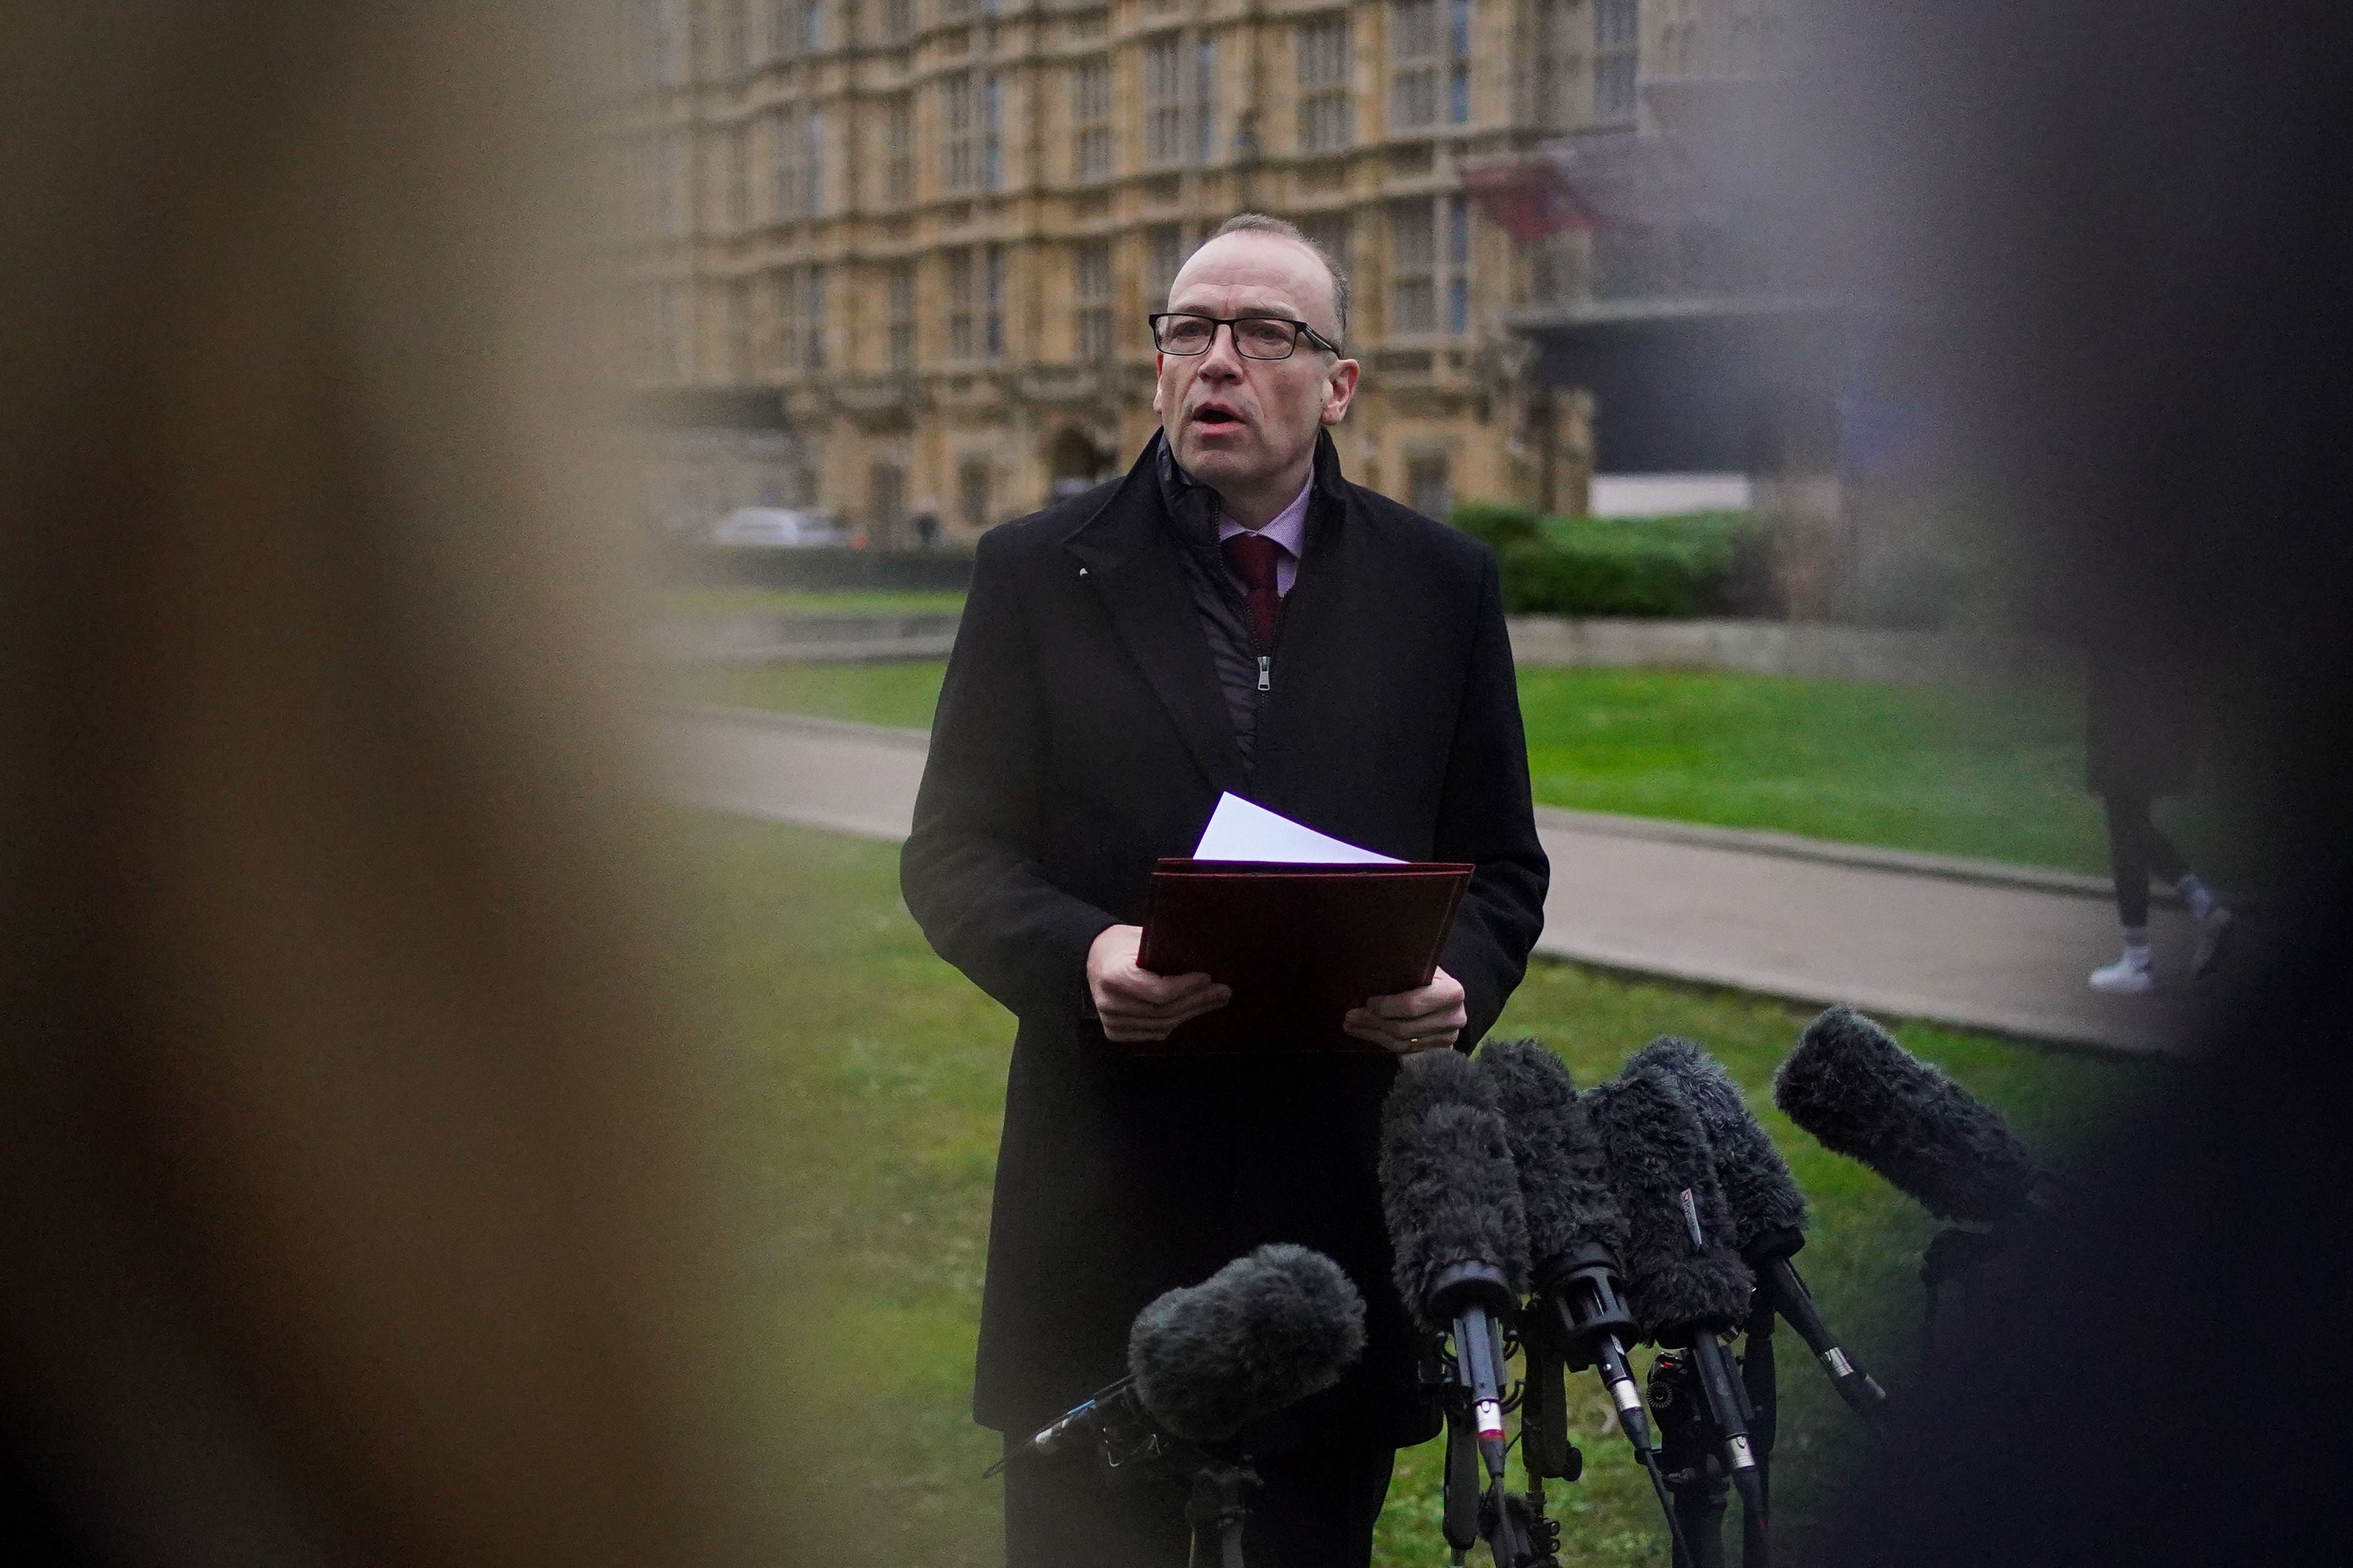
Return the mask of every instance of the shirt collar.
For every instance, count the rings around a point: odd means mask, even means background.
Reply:
[[[1306,518],[1314,481],[1313,468],[1298,494],[1282,510],[1255,531],[1281,546],[1295,559],[1303,557]],[[1217,536],[1220,542],[1251,531],[1221,510],[1217,522]]]

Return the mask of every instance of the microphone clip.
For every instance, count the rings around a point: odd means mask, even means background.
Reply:
[[[1636,1322],[1621,1294],[1618,1261],[1606,1246],[1588,1241],[1546,1263],[1535,1282],[1543,1306],[1535,1315],[1544,1319],[1572,1372],[1581,1372],[1598,1363],[1605,1340],[1614,1340],[1620,1348],[1639,1340]]]
[[[1966,1312],[1980,1291],[1988,1274],[2018,1240],[2020,1228],[2014,1222],[1980,1229],[1950,1224],[1933,1237],[1923,1253],[1920,1276],[1924,1287],[1923,1357],[1932,1362],[1943,1350],[1945,1309],[1948,1300]]]
[[[1018,1446],[1012,1447],[984,1472],[984,1479],[996,1476],[1012,1464],[1038,1461],[1081,1443],[1090,1443],[1105,1482],[1119,1485],[1139,1472],[1159,1467],[1165,1461],[1198,1461],[1197,1449],[1164,1432],[1144,1410],[1134,1395],[1133,1376],[1116,1382],[1042,1427]]]
[[[1508,1322],[1516,1313],[1517,1301],[1501,1268],[1482,1261],[1462,1261],[1447,1266],[1430,1282],[1425,1299],[1424,1314],[1427,1321],[1440,1323],[1461,1317],[1470,1307],[1478,1307],[1497,1322]]]

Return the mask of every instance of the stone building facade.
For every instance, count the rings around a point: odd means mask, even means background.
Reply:
[[[920,508],[961,538],[1126,466],[1155,426],[1147,314],[1188,251],[1226,216],[1252,209],[1293,218],[1345,260],[1356,285],[1347,350],[1366,363],[1364,392],[1337,437],[1351,476],[1432,512],[1461,498],[1515,498],[1573,510],[1588,462],[1578,401],[1537,384],[1532,347],[1510,324],[1537,294],[1585,287],[1585,236],[1520,247],[1465,196],[1464,165],[1562,136],[1632,126],[1644,54],[1669,58],[1731,0],[635,0],[632,52],[639,70],[620,119],[632,195],[624,233],[632,300],[622,371],[642,391],[770,390],[803,455],[784,503],[831,507],[882,544],[903,542]]]

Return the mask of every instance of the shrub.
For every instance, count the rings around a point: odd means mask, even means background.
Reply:
[[[1467,501],[1453,506],[1447,520],[1452,526],[1482,541],[1502,554],[1512,544],[1539,538],[1542,527],[1534,509],[1519,504],[1486,501]]]
[[[1535,518],[1523,508],[1468,505],[1455,509],[1454,522],[1494,545],[1502,561],[1502,586],[1507,613],[1682,617],[1737,608],[1736,572],[1753,522],[1746,512],[1706,512],[1634,520]]]

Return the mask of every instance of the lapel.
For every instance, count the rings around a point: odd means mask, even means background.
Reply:
[[[1244,764],[1195,604],[1167,523],[1155,470],[1156,437],[1112,498],[1064,542],[1064,548],[1078,560],[1104,605],[1118,636],[1167,712],[1198,766],[1215,789],[1240,794],[1246,789]]]

